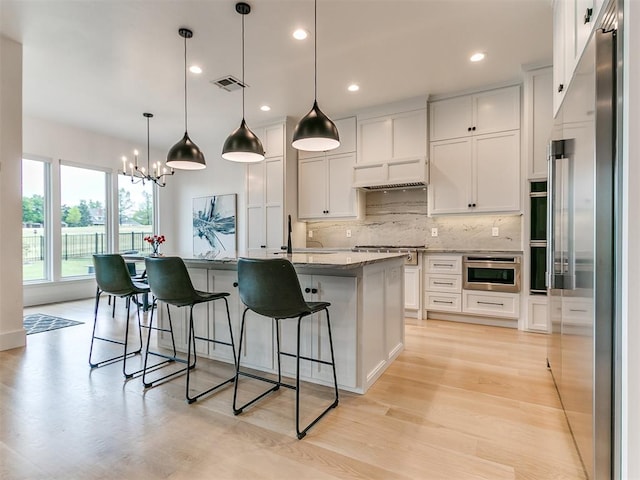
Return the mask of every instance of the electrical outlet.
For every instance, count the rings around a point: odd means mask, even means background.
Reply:
[[[492,236],[494,237],[498,237],[499,235],[499,227],[492,227]]]
[[[347,238],[351,238],[352,234],[351,236],[351,231],[352,230],[348,229],[346,231],[346,236]]]
[[[308,236],[309,238],[313,238],[313,231],[311,230],[308,231]]]
[[[431,236],[434,237],[438,237],[438,228],[434,227],[432,228],[431,229]]]

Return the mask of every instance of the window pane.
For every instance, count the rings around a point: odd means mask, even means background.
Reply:
[[[23,244],[22,248],[23,260],[23,281],[46,280],[46,268],[48,239],[46,238],[45,223],[45,201],[46,197],[45,184],[47,164],[41,161],[22,159],[22,203],[23,214],[22,218]]]
[[[140,183],[133,183],[130,177],[119,175],[118,180],[119,235],[119,253],[135,253],[146,254],[151,253],[152,249],[150,244],[144,241],[144,237],[153,234],[153,186],[150,182]],[[144,262],[137,262],[136,267],[136,274],[144,270]]]
[[[60,170],[62,236],[61,237],[61,277],[85,275],[93,272],[92,254],[97,253],[105,253],[108,249],[108,243],[106,233],[107,210],[106,205],[106,173],[83,168],[61,165]]]

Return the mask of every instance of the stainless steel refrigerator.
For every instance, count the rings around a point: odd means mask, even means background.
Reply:
[[[553,138],[549,148],[549,177],[547,279],[549,314],[552,326],[548,351],[548,360],[586,476],[590,479],[608,479],[614,476],[614,436],[615,296],[616,229],[617,133],[617,60],[616,0],[609,7],[589,42],[564,99],[554,125]]]

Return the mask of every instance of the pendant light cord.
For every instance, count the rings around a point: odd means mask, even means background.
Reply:
[[[245,80],[245,24],[244,20],[245,14],[241,14],[242,20],[242,117],[244,121],[245,115],[245,87],[246,89]]]
[[[314,100],[317,100],[317,0],[314,0]]]
[[[184,40],[184,105],[185,127],[185,134],[188,130],[187,125],[187,38],[185,35]]]
[[[147,118],[147,166],[147,174],[150,175],[150,154],[149,127],[149,121],[150,117],[148,115]]]

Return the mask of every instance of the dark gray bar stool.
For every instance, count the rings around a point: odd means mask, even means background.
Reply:
[[[150,290],[148,285],[133,281],[122,255],[116,254],[93,254],[93,262],[97,287],[94,314],[94,320],[89,357],[89,363],[92,369],[123,360],[123,373],[126,379],[132,377],[136,372],[126,372],[126,359],[139,353],[142,349],[142,336],[139,307],[137,309],[138,330],[140,342],[140,346],[134,352],[128,352],[128,341],[131,299],[138,305],[137,294],[148,294]],[[97,316],[100,297],[103,292],[114,297],[114,310],[112,317],[115,313],[115,297],[126,297],[127,317],[123,341],[96,336]],[[93,354],[95,339],[124,346],[122,354],[103,360],[97,361],[93,360]]]
[[[199,291],[194,288],[183,260],[179,257],[146,257],[145,262],[148,282],[154,298],[153,303],[159,300],[166,304],[169,323],[169,330],[173,334],[169,305],[180,307],[190,307],[187,360],[177,357],[174,344],[174,355],[167,357],[171,360],[187,364],[184,368],[149,382],[146,379],[147,371],[154,367],[147,367],[148,355],[163,355],[149,351],[149,341],[148,340],[145,355],[143,381],[145,388],[149,388],[161,382],[186,372],[186,384],[185,395],[188,403],[193,403],[199,398],[221,387],[226,384],[234,381],[235,376],[227,379],[193,396],[189,395],[190,372],[196,365],[197,358],[196,351],[196,340],[231,346],[235,362],[236,354],[227,299],[230,293],[222,292],[216,293]],[[193,309],[195,305],[221,299],[225,301],[229,330],[230,342],[195,335],[193,317]],[[153,311],[155,310],[152,305],[150,328],[153,323]],[[149,340],[151,335],[151,328],[149,334]]]
[[[241,258],[238,262],[238,281],[240,298],[246,307],[242,319],[237,361],[233,404],[234,414],[238,415],[246,408],[282,386],[296,391],[296,430],[298,439],[302,439],[308,430],[320,420],[330,410],[338,405],[339,399],[334,353],[328,307],[330,302],[306,302],[303,296],[297,275],[290,261],[282,258],[270,259],[249,259]],[[240,371],[240,362],[242,345],[245,329],[246,315],[249,310],[274,320],[276,327],[278,377],[277,381],[250,373]],[[334,401],[305,427],[300,429],[300,359],[332,366],[335,392]],[[300,339],[301,323],[304,318],[321,311],[325,311],[331,355],[331,362],[300,355]],[[239,407],[237,405],[238,375],[243,375],[273,384],[271,388]],[[284,352],[280,351],[280,320],[297,318],[297,338],[296,353]],[[296,358],[296,378],[295,385],[282,383],[280,355]]]

